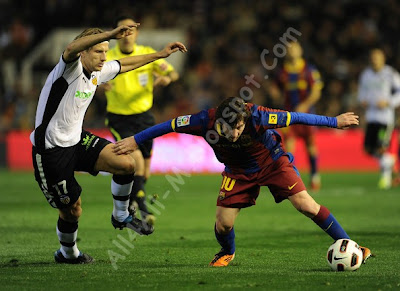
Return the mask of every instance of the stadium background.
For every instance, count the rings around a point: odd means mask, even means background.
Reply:
[[[263,49],[271,50],[290,26],[303,33],[299,39],[305,47],[306,57],[318,66],[326,84],[316,112],[332,116],[347,109],[359,112],[356,101],[357,81],[360,71],[366,64],[366,53],[374,45],[383,45],[388,55],[388,63],[400,70],[399,43],[398,39],[400,4],[397,0],[277,1],[230,1],[182,0],[168,1],[0,0],[0,274],[1,290],[248,290],[398,290],[400,286],[399,213],[400,198],[398,188],[382,191],[377,189],[379,174],[376,163],[365,156],[362,150],[362,127],[346,131],[324,129],[319,131],[318,142],[322,143],[320,163],[334,162],[321,173],[323,184],[320,192],[311,194],[320,203],[327,206],[354,240],[370,248],[377,255],[355,273],[333,273],[326,262],[326,251],[333,240],[305,217],[296,212],[287,200],[276,206],[267,188],[262,188],[256,207],[244,208],[235,224],[237,254],[228,268],[207,268],[208,264],[219,247],[214,237],[215,205],[221,180],[219,175],[190,175],[171,168],[172,173],[151,176],[146,186],[147,195],[159,194],[159,198],[152,209],[157,218],[155,235],[133,238],[130,232],[112,229],[110,222],[112,207],[109,176],[93,176],[77,173],[76,177],[84,190],[82,195],[84,213],[79,223],[78,247],[96,258],[96,264],[72,266],[54,264],[53,252],[60,246],[55,231],[56,211],[47,205],[31,171],[9,171],[6,166],[8,157],[12,156],[15,163],[12,169],[30,169],[30,145],[27,134],[31,131],[42,78],[56,63],[45,56],[34,62],[31,88],[22,77],[24,64],[55,30],[70,32],[93,26],[110,28],[115,13],[122,10],[135,14],[142,25],[141,30],[159,30],[163,36],[166,29],[183,32],[189,50],[180,69],[181,79],[167,88],[156,91],[155,114],[160,122],[172,117],[216,105],[223,96],[236,95],[245,84],[244,75],[253,74],[262,87],[253,90],[253,102],[273,107],[267,92],[268,83],[264,76],[267,72],[259,60]],[[187,141],[190,136],[180,135],[178,153],[170,152],[165,139],[158,139],[165,151],[158,157],[173,159],[174,167],[202,156],[203,147],[195,140]],[[86,117],[85,125],[106,135],[104,127],[104,98],[95,98]],[[300,146],[295,160],[298,166],[306,163]],[[48,53],[60,56],[60,48]],[[59,42],[71,41],[70,34]],[[203,169],[198,162],[192,169]],[[119,259],[114,263],[112,254]],[[179,139],[173,135],[166,139]]]
[[[266,70],[260,60],[260,54],[265,48],[271,51],[289,27],[301,32],[301,36],[294,35],[303,45],[306,59],[315,64],[320,71],[325,85],[321,99],[317,106],[317,113],[332,116],[349,110],[361,113],[356,101],[358,76],[367,63],[367,52],[371,47],[380,46],[385,49],[388,64],[400,69],[399,41],[396,35],[399,29],[397,17],[400,13],[400,3],[394,0],[332,1],[286,1],[208,1],[204,0],[188,1],[55,1],[1,0],[0,5],[0,115],[0,165],[15,169],[30,168],[29,145],[26,141],[27,134],[34,127],[34,114],[43,78],[34,78],[28,88],[22,73],[24,63],[33,51],[43,43],[51,32],[57,29],[73,29],[79,32],[85,27],[97,26],[107,29],[112,27],[114,17],[121,12],[134,15],[138,21],[142,23],[141,30],[155,30],[162,36],[167,29],[174,29],[183,33],[185,43],[190,50],[178,68],[182,78],[165,89],[155,89],[155,102],[153,111],[159,123],[181,114],[191,113],[217,105],[222,98],[239,95],[240,89],[245,86],[245,76],[253,74],[262,87],[253,89],[252,102],[266,106],[277,107],[268,96],[268,81],[263,76],[274,73]],[[348,169],[371,170],[378,169],[375,162],[361,151],[362,134],[359,129],[354,132],[345,133],[346,138],[340,133],[322,130],[318,136],[321,154],[320,162],[322,170]],[[104,130],[105,100],[104,96],[95,96],[85,120],[85,128]],[[47,75],[55,63],[44,56],[33,63],[32,76]],[[307,167],[302,144],[296,150],[297,164],[300,169]],[[186,138],[186,143],[179,146],[192,148],[199,141]],[[156,144],[154,164],[158,162],[158,145]],[[273,53],[266,57],[266,63],[272,63]],[[47,53],[59,56],[61,51],[50,51]],[[210,155],[200,142],[206,158]],[[21,167],[15,158],[26,161]],[[71,41],[67,36],[63,41]],[[337,151],[332,152],[332,144]]]

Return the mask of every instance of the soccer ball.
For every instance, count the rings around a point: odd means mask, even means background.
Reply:
[[[362,263],[363,255],[362,251],[359,246],[355,241],[348,239],[339,239],[334,242],[329,248],[327,252],[327,261],[332,270],[337,271],[355,271],[360,267]]]

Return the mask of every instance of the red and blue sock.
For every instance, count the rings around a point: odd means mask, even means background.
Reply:
[[[235,234],[233,226],[232,228],[228,234],[220,234],[214,226],[215,236],[218,242],[221,246],[227,253],[231,255],[235,253]]]
[[[312,220],[322,229],[335,240],[341,239],[344,238],[351,239],[335,218],[330,212],[327,208],[321,205],[318,213]]]

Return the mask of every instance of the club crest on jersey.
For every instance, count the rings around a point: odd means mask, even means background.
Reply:
[[[269,114],[269,118],[268,123],[271,124],[277,124],[278,118],[277,114]]]
[[[92,84],[96,86],[97,86],[98,82],[97,78],[95,76],[92,80]]]
[[[60,198],[60,202],[62,202],[64,204],[68,204],[70,201],[70,197],[65,195],[61,195]]]
[[[186,126],[190,124],[190,119],[191,115],[188,115],[184,116],[180,116],[178,117],[176,123],[178,128],[179,127]]]

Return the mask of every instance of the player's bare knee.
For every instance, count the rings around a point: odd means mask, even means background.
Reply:
[[[64,220],[71,223],[77,222],[82,214],[82,209],[79,202],[79,204],[75,204],[65,209],[61,210],[60,211],[60,217]]]
[[[303,214],[308,217],[313,217],[318,214],[318,213],[320,206],[307,192],[308,191],[303,191],[290,197],[289,199],[292,204],[297,210]]]
[[[221,234],[226,234],[230,232],[233,227],[233,223],[231,223],[227,221],[222,220],[224,221],[217,220],[216,225],[217,232]]]
[[[117,174],[127,175],[135,173],[136,164],[134,159],[130,156],[128,155],[121,161],[120,166],[120,170],[122,172]]]
[[[71,217],[72,217],[78,221],[78,220],[82,214],[82,209],[80,205],[78,205],[73,207],[72,207],[70,211],[71,215]]]

